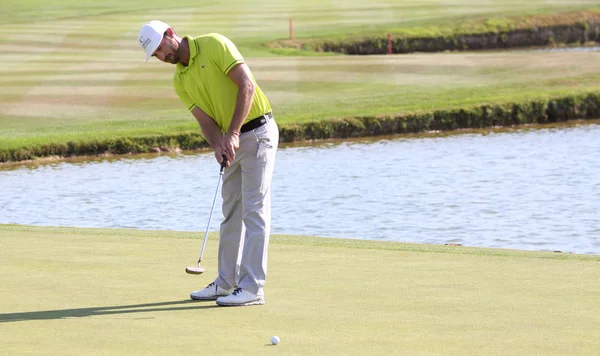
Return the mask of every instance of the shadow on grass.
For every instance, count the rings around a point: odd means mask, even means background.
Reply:
[[[169,311],[177,311],[199,309],[221,308],[215,304],[198,303],[198,301],[188,300],[176,301],[116,306],[80,308],[56,310],[37,311],[16,313],[0,313],[0,323],[35,320],[45,320],[96,316],[122,314]]]

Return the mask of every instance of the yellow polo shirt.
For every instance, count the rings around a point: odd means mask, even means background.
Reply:
[[[232,68],[237,64],[245,62],[243,58],[233,43],[227,38],[219,34],[212,33],[194,38],[186,36],[190,50],[189,62],[187,67],[180,63],[176,65],[177,69],[174,78],[174,86],[176,93],[190,111],[197,106],[214,120],[223,132],[227,132],[233,116],[237,99],[238,87],[227,75]],[[251,110],[244,123],[272,111],[268,100],[260,88],[256,86]],[[256,84],[253,75],[252,80]]]

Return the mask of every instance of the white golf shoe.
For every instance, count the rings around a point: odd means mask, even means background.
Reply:
[[[194,300],[215,300],[220,297],[229,295],[234,290],[232,289],[227,290],[217,285],[214,282],[209,284],[206,288],[202,289],[203,290],[194,291],[190,294],[190,298]]]
[[[265,304],[264,293],[261,289],[258,294],[254,294],[248,291],[241,288],[236,288],[232,293],[226,296],[219,297],[216,301],[217,304],[223,306],[241,306],[260,305]]]

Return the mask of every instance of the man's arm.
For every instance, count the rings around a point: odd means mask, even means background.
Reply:
[[[252,79],[251,73],[246,63],[240,63],[229,71],[228,76],[238,87],[238,93],[234,112],[231,123],[227,132],[235,131],[239,133],[240,129],[248,115],[252,106],[253,98],[256,86]]]
[[[238,87],[238,91],[235,108],[231,123],[225,136],[222,141],[222,150],[230,163],[235,157],[235,151],[239,146],[239,141],[240,129],[248,115],[252,106],[253,98],[256,86],[252,79],[250,71],[248,67],[245,63],[240,63],[229,71],[228,76]]]
[[[205,138],[211,147],[214,148],[217,161],[220,163],[222,162],[222,156],[223,152],[222,147],[222,142],[223,136],[221,130],[214,120],[198,107],[196,105],[191,111],[191,112],[199,124],[202,132]],[[231,162],[231,161],[228,157],[228,161]]]

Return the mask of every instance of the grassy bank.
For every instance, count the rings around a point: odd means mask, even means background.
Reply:
[[[600,11],[583,11],[552,14],[543,14],[526,16],[496,17],[481,19],[472,19],[448,23],[438,23],[432,26],[409,28],[390,28],[387,33],[368,34],[364,33],[328,38],[301,39],[295,40],[278,40],[267,43],[267,47],[323,52],[332,52],[359,55],[398,53],[456,51],[507,49],[541,46],[559,46],[588,44],[595,45],[600,39]]]
[[[600,92],[554,98],[534,99],[519,103],[499,104],[490,104],[466,108],[413,113],[388,116],[361,117],[315,121],[298,124],[280,124],[280,142],[286,143],[328,139],[338,139],[400,134],[447,131],[462,129],[472,129],[504,127],[508,128],[521,125],[556,123],[572,120],[590,120],[600,118]],[[121,138],[75,142],[70,141],[62,144],[42,144],[38,146],[18,148],[0,151],[0,162],[16,162],[30,160],[40,157],[67,157],[103,154],[115,154],[161,152],[183,149],[188,150],[210,147],[199,132],[186,134],[174,135],[161,135]]]
[[[565,0],[518,2],[503,0],[488,1],[484,7],[476,1],[387,1],[375,5],[353,0],[336,3],[282,1],[261,3],[237,1],[226,5],[216,2],[198,3],[186,0],[170,8],[155,0],[140,4],[130,1],[110,1],[104,2],[61,0],[49,4],[40,0],[9,1],[2,4],[0,41],[0,152],[5,159],[18,160],[42,155],[137,151],[174,147],[192,148],[202,146],[197,125],[173,93],[171,82],[173,67],[154,61],[146,64],[135,40],[140,25],[149,19],[160,18],[171,23],[180,33],[199,34],[216,31],[231,37],[246,56],[260,85],[270,98],[280,126],[289,128],[302,123],[355,118],[394,117],[417,113],[432,113],[491,105],[518,104],[532,100],[567,97],[599,92],[598,53],[516,53],[442,54],[353,58],[349,57],[300,57],[301,51],[278,51],[265,46],[266,42],[288,38],[288,17],[294,17],[296,38],[328,38],[360,34],[380,34],[389,31],[412,31],[450,24],[475,23],[504,16],[536,16],[596,8],[596,1],[579,1],[576,5]]]
[[[451,355],[596,354],[600,338],[596,325],[600,322],[597,278],[600,268],[598,256],[336,239],[324,239],[293,236],[273,236],[270,250],[270,269],[265,306],[246,308],[215,308],[213,302],[194,302],[187,300],[189,292],[210,282],[216,273],[216,239],[211,236],[203,264],[207,271],[203,276],[186,276],[183,267],[194,262],[201,243],[201,233],[96,229],[50,228],[0,225],[0,267],[3,271],[0,308],[0,326],[3,338],[3,353],[24,355],[139,354],[153,355],[198,353],[211,354],[357,355],[370,354]],[[271,335],[281,336],[281,344],[275,347],[268,345]]]

